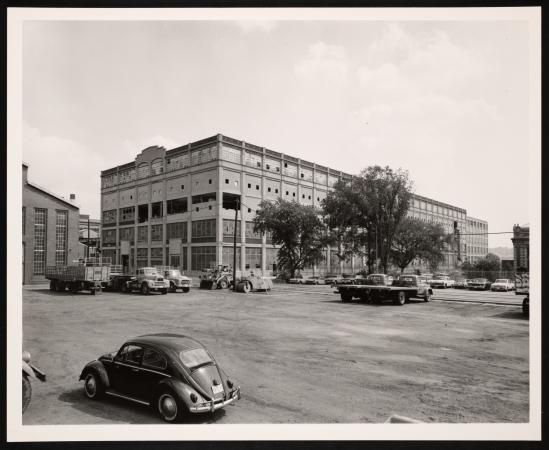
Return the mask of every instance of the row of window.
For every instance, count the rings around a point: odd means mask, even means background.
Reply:
[[[45,275],[46,258],[47,218],[48,210],[37,207],[34,211],[34,237],[33,260],[33,275]],[[55,244],[55,265],[67,265],[67,248],[68,226],[68,211],[56,211]],[[23,225],[26,221],[26,208],[23,208]]]
[[[427,211],[439,214],[457,218],[461,219],[465,219],[466,217],[465,213],[449,208],[427,202],[417,199],[413,199],[413,206],[418,209]]]

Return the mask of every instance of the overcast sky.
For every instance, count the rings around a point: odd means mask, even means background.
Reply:
[[[30,164],[29,179],[64,197],[75,192],[81,211],[99,219],[100,199],[100,171],[130,161],[148,145],[163,145],[168,149],[220,133],[350,173],[374,164],[408,169],[417,193],[467,209],[468,214],[489,221],[490,231],[511,231],[513,224],[529,222],[528,199],[529,104],[528,29],[523,21],[480,22],[286,21],[282,22],[188,21],[157,22],[36,21],[23,24],[23,160]],[[490,236],[489,246],[511,246],[510,235]]]

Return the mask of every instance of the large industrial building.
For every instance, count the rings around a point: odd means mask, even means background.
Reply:
[[[466,222],[464,238],[466,245],[466,259],[465,260],[472,264],[486,256],[488,252],[488,222],[480,219],[468,216]]]
[[[172,265],[193,273],[214,264],[233,264],[234,210],[223,208],[224,204],[238,197],[240,201],[237,228],[237,271],[261,270],[264,274],[276,270],[277,250],[268,237],[254,233],[252,221],[261,200],[274,200],[280,197],[307,205],[320,206],[327,193],[339,179],[351,179],[352,175],[262,147],[221,135],[215,136],[169,150],[157,146],[146,148],[131,162],[101,172],[101,249],[103,257],[108,257],[130,270],[149,265]],[[411,207],[411,215],[443,224],[448,232],[452,232],[456,220],[460,229],[464,231],[467,218],[465,209],[415,195]],[[319,272],[353,272],[365,267],[364,259],[358,257],[342,262],[327,248],[325,261],[315,269]],[[456,252],[449,250],[442,268],[455,268]],[[463,242],[461,251],[466,252],[467,246]]]
[[[46,282],[45,276],[45,266],[70,264],[78,258],[78,234],[79,208],[71,201],[52,193],[28,180],[28,164],[22,163],[22,262],[23,284],[34,284]]]

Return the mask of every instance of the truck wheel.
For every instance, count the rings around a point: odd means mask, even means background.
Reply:
[[[224,289],[228,288],[228,281],[225,279],[223,279],[219,281],[218,286],[219,289]]]
[[[165,289],[161,289],[161,293],[162,295],[166,295],[168,293],[168,289],[167,288]]]
[[[51,280],[50,283],[50,291],[56,291],[56,284],[55,280]]]
[[[172,282],[170,282],[169,292],[173,293],[176,292],[176,287],[174,283]]]
[[[352,301],[353,296],[352,295],[350,292],[343,290],[340,294],[342,302],[348,302]]]
[[[58,281],[56,284],[58,293],[59,292],[64,292],[66,287],[64,282],[62,281]]]
[[[32,389],[31,384],[27,376],[28,375],[23,375],[22,380],[22,413],[26,413],[25,412],[29,405],[31,400],[32,393]]]
[[[429,302],[431,297],[431,294],[428,292],[426,292],[424,298],[424,302]]]
[[[529,298],[525,298],[523,301],[522,306],[523,316],[528,318],[529,316]]]
[[[125,281],[121,286],[120,290],[122,291],[120,292],[127,293],[128,291],[128,287]]]
[[[141,291],[144,295],[148,295],[150,294],[150,290],[148,285],[147,283],[143,283],[141,287]]]
[[[182,290],[183,293],[188,293],[190,291],[190,287],[183,287]]]
[[[250,292],[251,288],[250,283],[248,282],[244,282],[242,286],[242,292],[246,293],[246,294]]]
[[[400,306],[404,305],[406,302],[406,295],[404,291],[398,291],[397,296],[394,301],[394,304]]]

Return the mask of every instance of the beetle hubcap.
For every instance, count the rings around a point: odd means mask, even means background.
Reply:
[[[177,413],[177,405],[175,399],[171,395],[165,394],[159,398],[158,406],[161,414],[167,420],[172,420],[176,417]]]
[[[85,389],[88,396],[91,397],[95,396],[96,390],[96,382],[95,377],[91,376],[93,375],[89,375],[86,379],[85,385]]]

